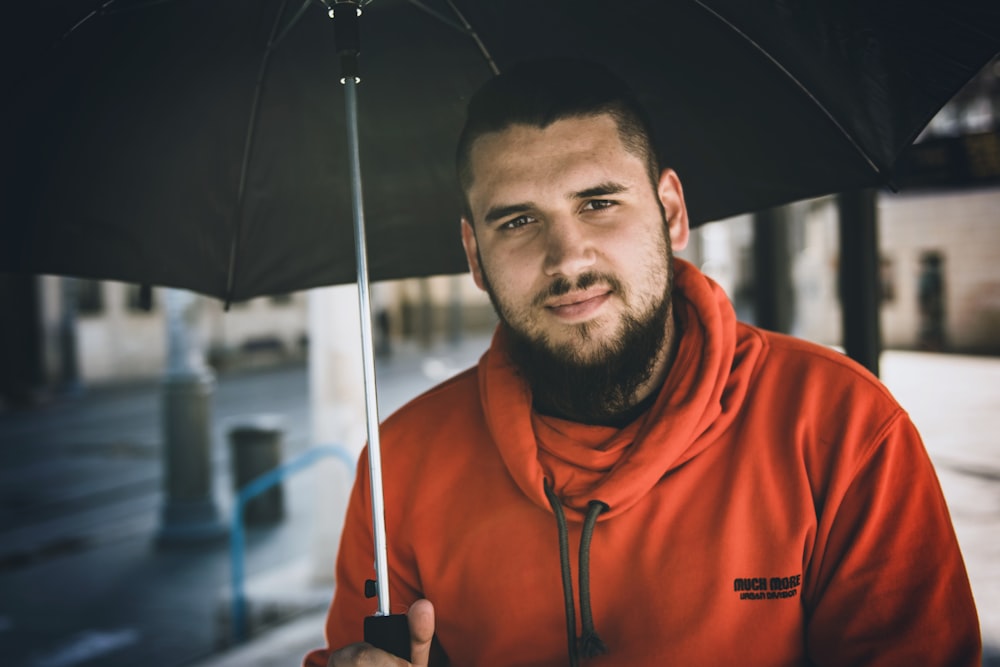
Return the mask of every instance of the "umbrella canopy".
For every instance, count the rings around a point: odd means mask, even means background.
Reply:
[[[940,107],[1000,49],[1000,4],[990,1],[817,0],[810,2],[723,0],[444,0],[379,0],[364,5],[359,123],[371,277],[375,280],[465,271],[457,225],[462,203],[453,175],[453,151],[467,98],[493,71],[532,56],[572,55],[601,61],[632,84],[654,118],[662,160],[680,173],[694,224],[824,193],[888,183],[896,159]],[[332,23],[320,3],[297,0],[63,0],[32,8],[32,15],[7,22],[17,57],[5,58],[0,229],[0,271],[64,274],[181,287],[231,301],[356,280],[343,105]]]

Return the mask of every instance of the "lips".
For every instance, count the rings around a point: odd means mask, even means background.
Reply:
[[[606,287],[598,287],[570,293],[548,300],[545,304],[546,309],[561,319],[572,320],[584,319],[594,314],[611,297],[611,290]]]

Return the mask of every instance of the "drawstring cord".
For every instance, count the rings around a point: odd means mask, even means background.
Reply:
[[[590,545],[597,519],[600,514],[610,509],[608,505],[598,500],[591,500],[588,505],[588,511],[583,528],[581,538],[579,560],[580,571],[579,576],[579,583],[581,610],[582,635],[580,639],[580,651],[585,659],[605,654],[609,651],[604,643],[597,634],[594,626],[591,606],[589,569],[590,561]]]
[[[590,559],[590,546],[596,522],[600,514],[610,509],[608,505],[598,500],[590,501],[581,536],[579,560],[580,569],[579,580],[582,631],[582,636],[577,640],[576,633],[575,606],[572,591],[572,578],[569,554],[568,528],[562,505],[546,479],[543,488],[556,517],[559,534],[560,559],[567,628],[568,647],[571,667],[578,667],[581,653],[585,659],[609,652],[607,647],[597,634],[594,626],[591,606],[589,569]]]
[[[568,531],[565,516],[560,501],[548,484],[548,480],[544,481],[544,490],[556,516],[558,526],[561,568],[565,610],[567,626],[568,648],[571,667],[579,667],[579,658],[576,640],[575,608],[572,593],[572,578],[569,559]]]

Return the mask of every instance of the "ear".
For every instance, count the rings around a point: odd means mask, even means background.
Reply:
[[[664,169],[661,173],[658,185],[658,194],[666,215],[669,235],[672,249],[676,251],[683,249],[687,245],[690,233],[688,216],[681,183],[679,177],[673,169]]]
[[[468,265],[475,283],[480,289],[485,290],[485,286],[482,275],[482,270],[479,262],[478,245],[474,230],[472,224],[464,215],[461,220],[461,229],[462,241],[465,251]]]

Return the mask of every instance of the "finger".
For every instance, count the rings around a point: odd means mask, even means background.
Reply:
[[[430,650],[435,628],[434,608],[431,602],[423,598],[413,603],[406,614],[410,630],[411,648],[411,662],[414,667],[425,667],[429,664]]]

